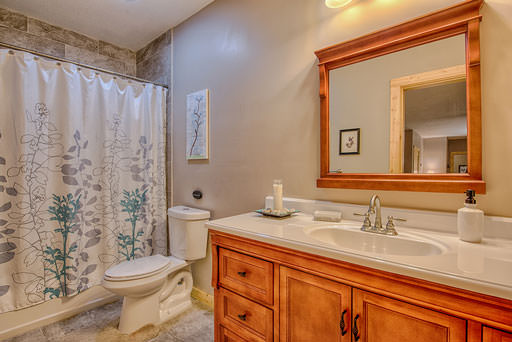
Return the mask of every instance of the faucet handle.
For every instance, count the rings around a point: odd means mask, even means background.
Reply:
[[[363,214],[359,213],[353,213],[353,215],[358,216],[363,216],[364,218],[364,220],[361,230],[366,231],[371,230],[370,211],[367,212]]]
[[[395,225],[394,221],[406,222],[408,220],[391,216],[388,216],[388,221],[387,221],[385,233],[388,235],[397,235],[398,233],[396,232]]]

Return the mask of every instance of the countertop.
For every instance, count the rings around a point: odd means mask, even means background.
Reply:
[[[512,300],[512,240],[492,238],[484,238],[481,243],[468,243],[459,240],[457,235],[451,233],[409,228],[398,225],[399,238],[430,242],[442,250],[442,254],[421,256],[381,254],[354,248],[341,247],[317,240],[304,232],[308,230],[329,225],[354,225],[352,229],[357,230],[361,223],[356,221],[346,220],[336,223],[314,221],[312,215],[299,213],[285,219],[277,219],[266,217],[256,213],[248,213],[240,215],[209,221],[207,227],[214,230],[284,247],[372,268],[426,280],[454,287]],[[385,238],[396,239],[391,236]]]

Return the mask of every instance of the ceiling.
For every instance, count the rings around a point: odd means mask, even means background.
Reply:
[[[404,92],[405,100],[405,123],[406,129],[412,129],[416,131],[424,138],[447,136],[463,136],[467,135],[466,115],[466,80],[461,81],[407,90]]]
[[[215,0],[21,0],[0,0],[0,7],[5,7],[60,27],[68,29],[136,51],[167,30],[176,26]]]

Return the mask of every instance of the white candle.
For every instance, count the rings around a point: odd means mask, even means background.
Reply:
[[[279,211],[279,212],[283,210],[283,198],[282,200],[283,193],[283,189],[282,182],[279,180],[275,180],[273,186],[274,209],[274,210]]]

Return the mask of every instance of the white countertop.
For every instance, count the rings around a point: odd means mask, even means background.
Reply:
[[[207,222],[207,227],[218,231],[326,257],[390,272],[422,279],[442,284],[512,300],[512,240],[492,238],[486,238],[479,244],[461,242],[456,235],[452,233],[408,228],[397,225],[399,236],[425,241],[429,241],[442,249],[443,253],[437,255],[421,256],[389,255],[348,248],[343,248],[317,240],[305,233],[305,229],[336,224],[327,222],[314,221],[312,215],[299,213],[290,218],[282,219],[268,218],[256,213],[248,213]],[[339,224],[352,224],[360,226],[361,222],[344,220]]]

